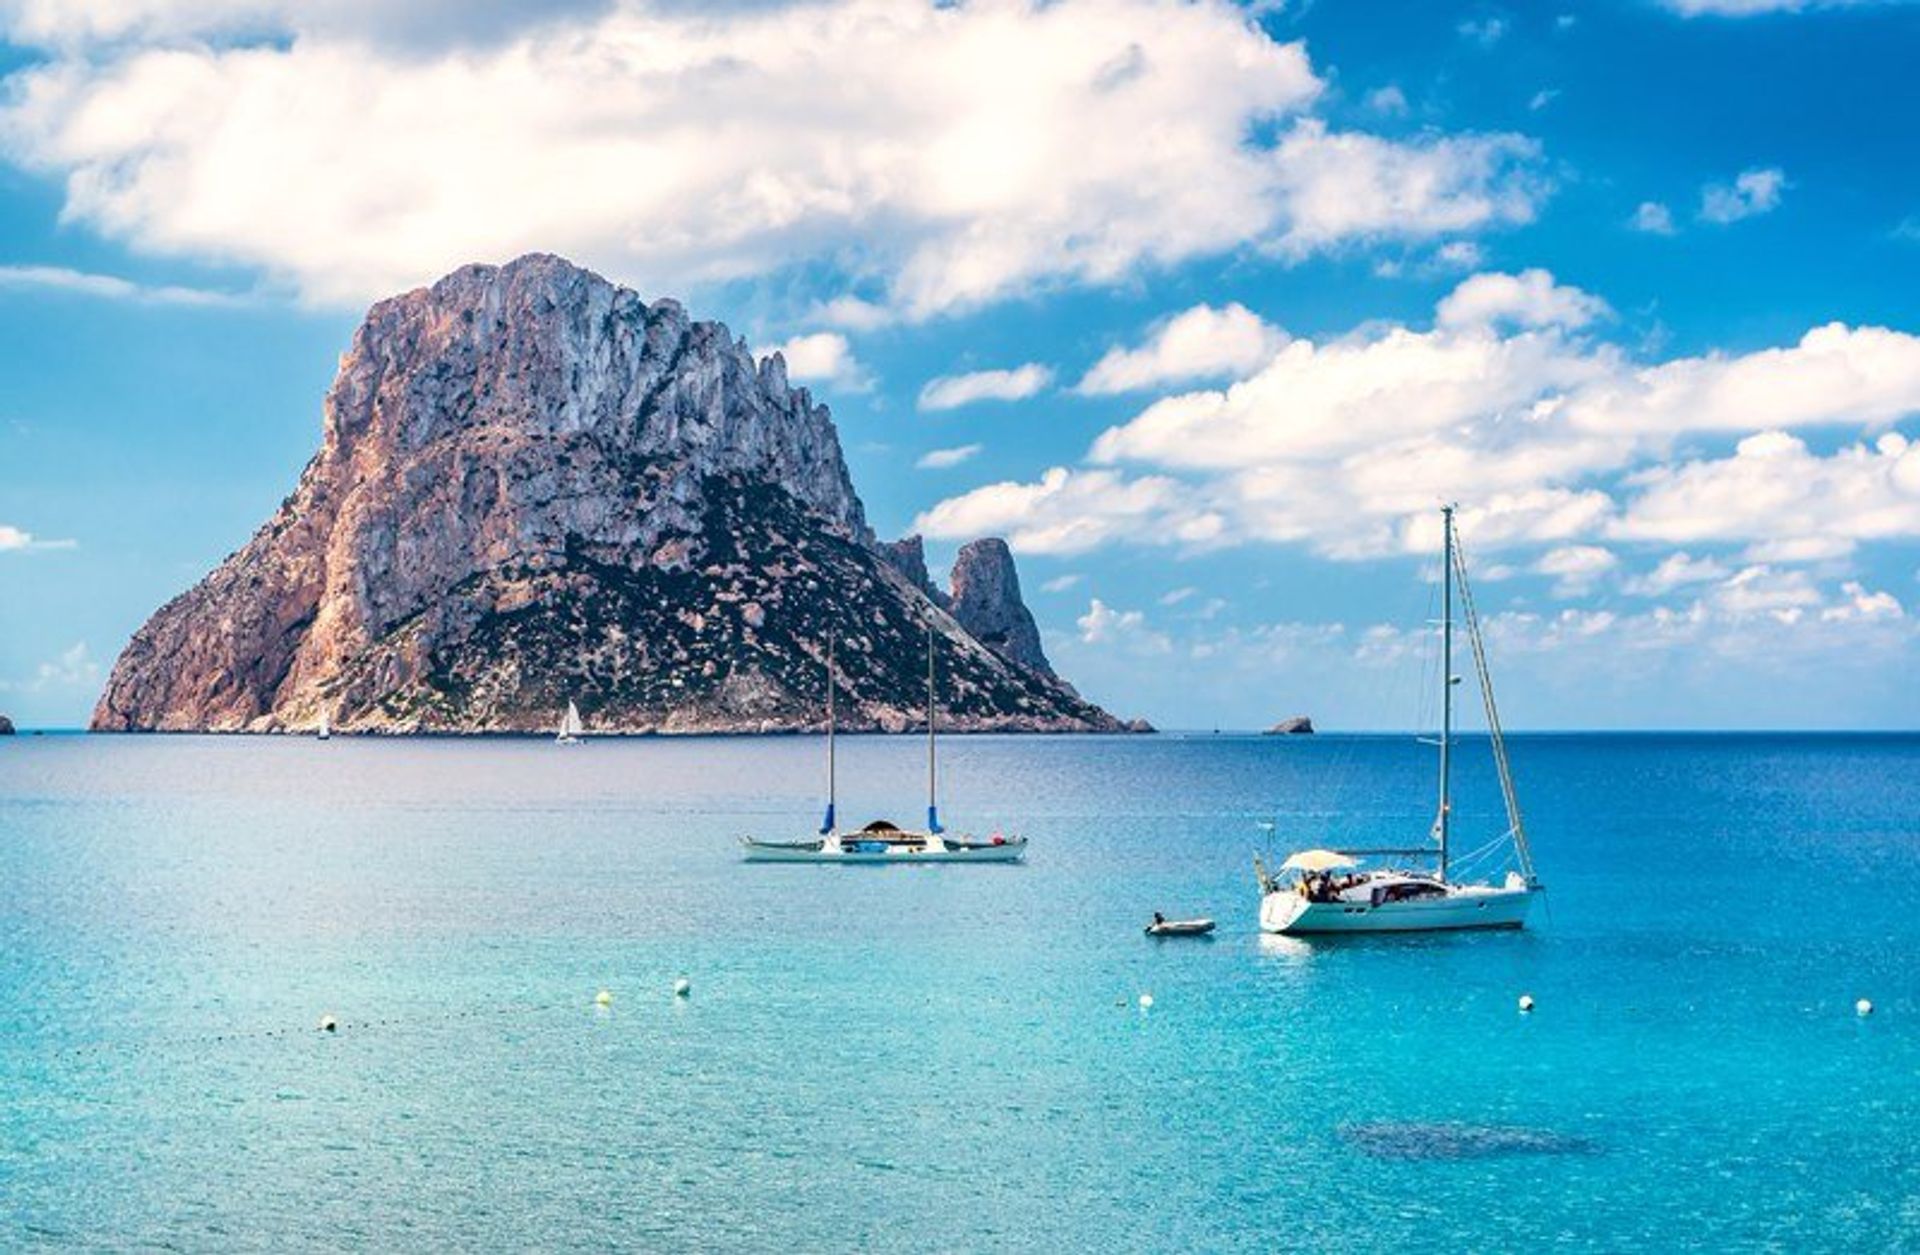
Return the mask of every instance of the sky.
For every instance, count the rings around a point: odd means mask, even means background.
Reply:
[[[921,531],[937,569],[970,537],[1006,535],[1055,666],[1092,699],[1168,728],[1252,728],[1301,712],[1330,730],[1414,727],[1431,647],[1439,503],[1456,501],[1507,723],[1522,728],[1916,728],[1920,718],[1920,179],[1920,5],[1799,0],[1624,0],[1568,4],[917,0],[420,0],[400,16],[373,0],[0,0],[0,709],[25,727],[83,726],[118,651],[148,615],[246,542],[318,447],[321,397],[366,304],[466,264],[549,250],[729,325],[831,404],[867,513],[882,537]]]

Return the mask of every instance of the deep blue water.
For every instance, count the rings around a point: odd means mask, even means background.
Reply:
[[[0,744],[0,1243],[182,1248],[1153,1249],[1888,1249],[1920,1247],[1920,737],[1560,736],[1517,738],[1513,756],[1551,911],[1526,933],[1308,944],[1258,935],[1249,859],[1265,840],[1254,819],[1277,815],[1281,844],[1409,844],[1432,817],[1432,751],[1400,738],[955,738],[947,744],[943,813],[952,828],[1019,830],[1034,841],[1026,867],[876,869],[744,866],[736,834],[801,835],[816,822],[820,744],[810,737],[586,743],[74,737]],[[919,815],[920,747],[912,738],[843,740],[842,818]],[[1458,811],[1462,845],[1499,830],[1492,784],[1471,749]],[[1219,918],[1212,942],[1148,942],[1139,931],[1152,910]]]

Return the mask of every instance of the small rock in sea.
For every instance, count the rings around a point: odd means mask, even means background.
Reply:
[[[1311,735],[1315,731],[1310,716],[1299,715],[1283,719],[1267,730],[1267,735]]]
[[[14,735],[16,731],[15,726],[8,717],[4,715],[0,715],[0,736],[10,735]]]

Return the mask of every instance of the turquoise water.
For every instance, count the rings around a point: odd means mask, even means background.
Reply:
[[[1034,841],[1026,867],[868,869],[740,865],[736,834],[801,835],[816,821],[820,745],[809,738],[589,743],[46,737],[0,743],[0,1246],[263,1248],[1076,1249],[1882,1249],[1920,1246],[1920,737],[1519,737],[1513,753],[1552,913],[1526,934],[1308,944],[1259,936],[1249,867],[1259,815],[1277,815],[1284,843],[1407,843],[1431,819],[1432,751],[1390,738],[954,738],[946,757],[943,814],[954,828],[1020,830]],[[841,815],[916,817],[922,766],[912,738],[843,740]],[[1153,910],[1219,918],[1212,942],[1150,942],[1139,930]],[[1472,773],[1458,805],[1463,842],[1499,830],[1491,780]]]

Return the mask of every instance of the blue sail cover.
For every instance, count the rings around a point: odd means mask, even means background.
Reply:
[[[931,833],[936,834],[944,832],[944,828],[939,822],[937,814],[937,806],[931,804],[928,809],[928,828]]]
[[[818,830],[820,835],[830,835],[835,827],[835,805],[830,802],[826,808],[822,825]]]

